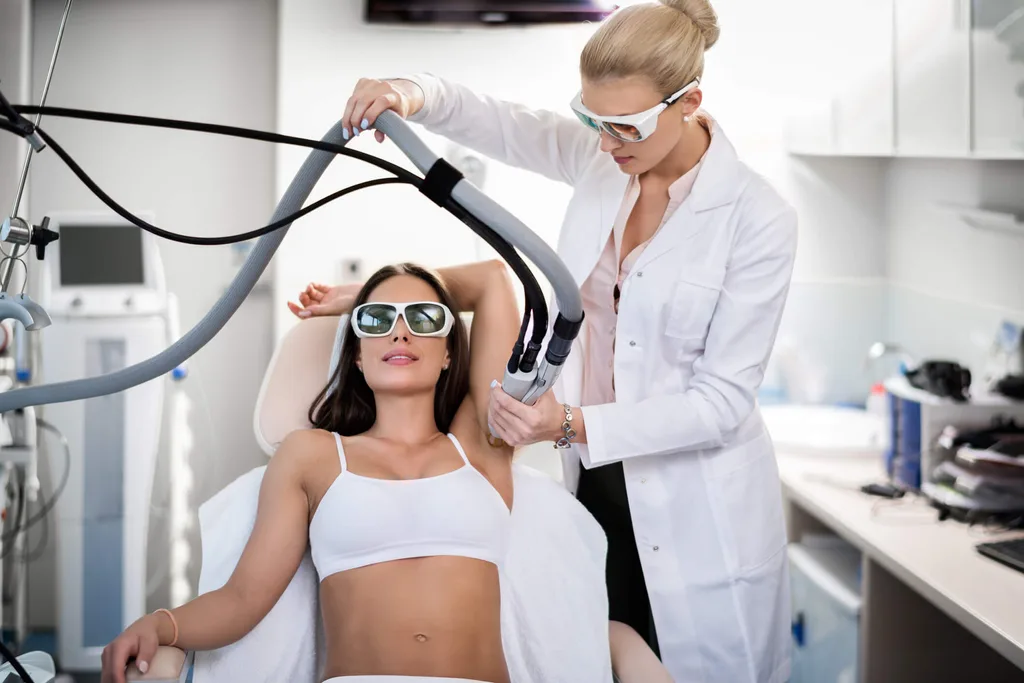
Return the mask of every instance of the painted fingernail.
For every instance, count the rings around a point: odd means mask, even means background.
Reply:
[[[137,667],[142,674],[146,674],[148,670],[148,663],[144,661],[137,662]]]
[[[490,386],[492,389],[498,386],[498,384],[499,384],[497,380],[492,380]]]
[[[369,124],[368,119],[364,118],[361,122],[361,127],[365,130],[369,128]]]
[[[307,310],[305,311],[300,311],[297,315],[301,318],[308,318],[311,316],[311,312]]]
[[[348,128],[343,128],[343,137],[346,141],[347,140],[349,139],[350,135]]]

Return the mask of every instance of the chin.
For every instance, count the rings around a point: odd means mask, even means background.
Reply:
[[[437,383],[437,378],[425,373],[421,369],[401,368],[382,368],[373,378],[367,378],[367,383],[375,393],[384,393],[405,395],[421,393],[434,390]]]

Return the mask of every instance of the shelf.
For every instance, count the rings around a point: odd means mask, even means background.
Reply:
[[[826,150],[816,151],[791,147],[786,151],[789,155],[799,157],[824,158],[859,158],[941,160],[962,161],[1024,161],[1024,151],[1003,153],[980,152],[958,155],[941,154],[907,153],[894,152],[888,153],[865,153],[830,151]]]
[[[943,211],[956,214],[963,222],[975,229],[1007,233],[1019,236],[1024,236],[1024,215],[1014,213],[997,211],[973,207],[944,204],[937,204],[937,208]]]

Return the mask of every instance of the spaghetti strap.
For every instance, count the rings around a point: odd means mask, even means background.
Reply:
[[[460,443],[453,433],[448,433],[448,437],[456,448],[460,456],[463,460],[466,465],[471,465]]]
[[[345,472],[347,468],[347,464],[340,434],[334,433],[341,469],[341,473]]]

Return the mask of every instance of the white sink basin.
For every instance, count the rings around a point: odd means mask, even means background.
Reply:
[[[761,407],[761,411],[778,453],[830,456],[882,457],[885,447],[885,421],[880,417],[860,409],[818,405],[773,405]]]

